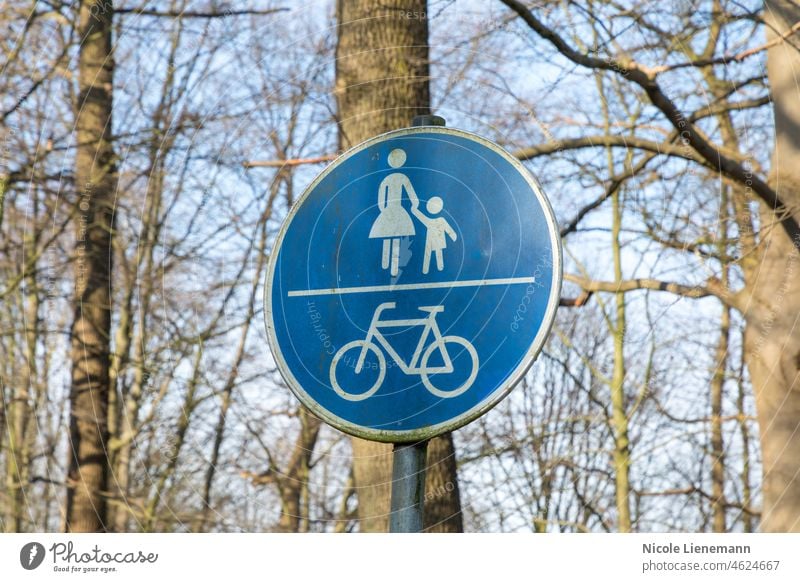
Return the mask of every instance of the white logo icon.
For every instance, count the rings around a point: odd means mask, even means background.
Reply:
[[[439,196],[432,196],[426,204],[426,213],[419,209],[420,201],[408,177],[400,172],[394,172],[383,179],[379,187],[378,200],[379,215],[371,227],[369,238],[377,238],[383,241],[381,267],[389,270],[392,277],[396,277],[399,271],[401,238],[412,236],[417,232],[410,214],[403,205],[404,190],[411,204],[411,212],[425,228],[426,235],[422,274],[429,273],[431,256],[435,254],[437,270],[444,270],[443,250],[447,247],[447,237],[457,241],[457,234],[445,218],[437,215],[443,210],[444,204]],[[401,168],[406,162],[406,152],[398,148],[391,151],[388,157],[388,163],[393,169]]]
[[[393,302],[379,304],[374,313],[365,339],[349,342],[336,352],[330,366],[330,378],[332,386],[338,395],[349,401],[360,401],[369,398],[380,388],[386,376],[386,360],[383,350],[391,357],[405,375],[420,375],[425,388],[433,394],[442,398],[450,398],[463,394],[473,383],[478,373],[478,357],[474,346],[464,338],[459,336],[442,336],[435,316],[444,310],[444,306],[420,306],[419,311],[427,312],[427,316],[415,319],[381,320],[380,316],[384,310],[393,309],[397,305]],[[353,394],[342,387],[337,376],[346,366],[352,367],[356,375],[376,367],[364,364],[368,352],[374,353],[377,360],[377,378],[369,389],[361,393]],[[382,328],[397,328],[419,326],[423,328],[421,335],[410,361],[407,364],[389,342],[382,332]],[[461,346],[469,356],[468,360],[461,357],[457,362],[462,365],[468,364],[470,368],[468,377],[461,385],[451,389],[439,389],[432,382],[431,375],[450,374],[455,371],[454,363],[447,346]],[[444,363],[439,366],[429,366],[430,359],[437,352]],[[433,341],[423,350],[427,339],[432,335]]]

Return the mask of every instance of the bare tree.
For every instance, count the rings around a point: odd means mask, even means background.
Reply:
[[[77,146],[75,171],[79,217],[76,227],[75,294],[74,320],[72,326],[72,377],[70,423],[70,465],[65,530],[74,532],[107,530],[106,499],[109,469],[107,453],[111,314],[113,203],[116,187],[116,161],[111,137],[113,76],[112,33],[113,3],[98,0],[80,2],[79,92],[75,122]]]

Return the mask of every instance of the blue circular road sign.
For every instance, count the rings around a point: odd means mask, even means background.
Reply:
[[[315,179],[291,210],[276,239],[267,274],[265,300],[267,332],[272,353],[291,391],[319,417],[341,430],[368,439],[391,442],[423,440],[461,426],[477,418],[499,402],[524,375],[542,347],[554,319],[561,287],[561,254],[559,233],[551,207],[536,181],[517,159],[495,144],[471,133],[448,128],[421,127],[394,131],[367,141],[343,154]]]

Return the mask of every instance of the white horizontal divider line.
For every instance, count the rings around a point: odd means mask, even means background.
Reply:
[[[484,286],[535,283],[535,277],[515,277],[511,278],[486,279],[410,284],[382,285],[354,287],[340,287],[324,289],[297,290],[288,292],[288,297],[294,297],[324,295],[334,295],[388,291],[397,291],[461,287],[477,287]]]

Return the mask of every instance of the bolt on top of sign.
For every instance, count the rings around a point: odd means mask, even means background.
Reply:
[[[423,440],[471,422],[499,402],[522,377],[542,347],[554,319],[561,286],[561,251],[557,226],[551,208],[540,187],[519,161],[495,144],[471,133],[442,127],[421,127],[394,131],[364,142],[341,156],[316,178],[289,214],[278,235],[268,269],[264,308],[270,348],[281,373],[296,396],[322,419],[348,433],[375,440],[395,442]]]

